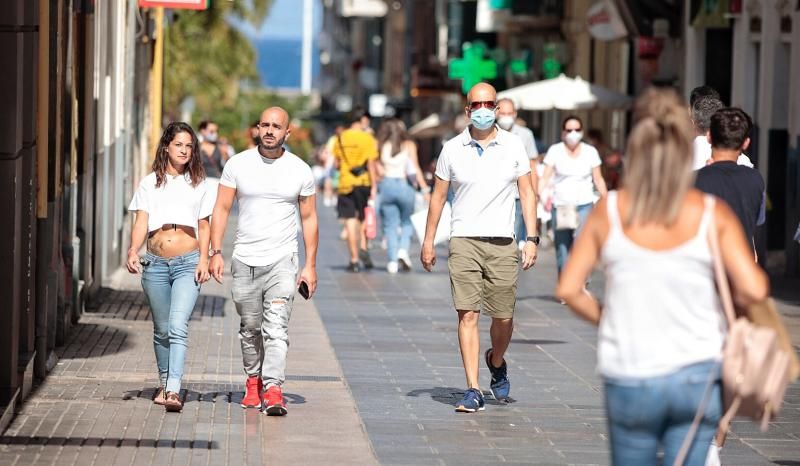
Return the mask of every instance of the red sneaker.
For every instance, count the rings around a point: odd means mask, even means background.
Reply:
[[[287,410],[284,401],[281,388],[278,386],[272,386],[263,394],[263,398],[266,414],[272,416],[283,416],[287,414]]]
[[[249,376],[246,382],[246,389],[244,398],[242,399],[241,406],[244,408],[257,408],[261,409],[262,406],[261,401],[260,394],[263,388],[262,381],[260,376]]]

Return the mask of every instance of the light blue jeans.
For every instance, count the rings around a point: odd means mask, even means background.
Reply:
[[[234,258],[231,267],[233,279],[232,296],[240,321],[239,337],[241,346],[244,371],[249,376],[261,376],[265,388],[275,385],[280,386],[285,382],[285,371],[289,345],[288,327],[294,299],[298,269],[298,253],[292,253],[267,266],[250,266]]]
[[[703,466],[713,437],[722,414],[722,405],[719,362],[708,361],[691,365],[665,376],[637,379],[604,378],[605,398],[611,445],[612,463],[616,466],[646,466],[658,464],[657,453],[660,445],[664,452],[663,464],[672,466],[710,383],[711,387],[705,411],[684,463],[685,466]]]
[[[195,280],[194,274],[199,260],[199,251],[196,250],[186,254],[170,258],[165,258],[149,253],[145,253],[141,283],[151,308],[154,328],[154,348],[161,386],[165,386],[167,391],[176,392],[180,391],[188,340],[189,320],[200,292],[200,285]]]
[[[587,218],[593,207],[593,203],[590,203],[577,206],[578,224],[578,229],[567,229],[559,230],[557,223],[557,208],[553,205],[552,212],[552,221],[555,232],[554,238],[557,267],[559,276],[567,260],[575,238],[578,236]]]
[[[413,233],[413,226],[411,222],[411,217],[414,209],[415,195],[414,191],[405,178],[385,178],[380,185],[380,194],[381,200],[380,209],[384,230],[384,236],[387,242],[387,252],[389,261],[395,263],[398,259],[398,250],[408,251]]]

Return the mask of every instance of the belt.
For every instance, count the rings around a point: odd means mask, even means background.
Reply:
[[[503,245],[510,244],[513,242],[513,238],[509,237],[495,236],[473,236],[471,237],[466,237],[469,239]]]

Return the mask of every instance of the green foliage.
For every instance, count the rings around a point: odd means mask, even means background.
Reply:
[[[220,135],[228,138],[229,142],[238,150],[242,150],[248,146],[249,133],[247,128],[260,117],[262,111],[273,106],[278,106],[286,109],[292,119],[293,123],[308,109],[309,99],[303,96],[291,97],[279,95],[262,88],[242,90],[231,104],[222,104],[214,106],[213,113],[207,114],[195,112],[195,117],[193,122],[195,126],[203,119],[212,118],[220,127]],[[308,161],[313,157],[314,146],[311,140],[301,131],[295,131],[286,142],[292,152]]]
[[[180,113],[180,105],[188,97],[194,97],[197,113],[210,114],[219,105],[229,105],[235,102],[240,91],[240,83],[258,80],[255,58],[255,50],[246,37],[232,26],[226,18],[237,17],[258,27],[267,16],[272,0],[222,1],[214,0],[208,10],[200,11],[181,10],[175,13],[173,22],[166,27],[164,83],[164,112],[174,120]]]

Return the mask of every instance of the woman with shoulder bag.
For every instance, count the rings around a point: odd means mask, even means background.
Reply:
[[[126,265],[129,273],[142,273],[141,283],[151,309],[154,329],[153,341],[160,384],[153,403],[164,405],[167,411],[180,412],[183,406],[180,396],[181,381],[188,342],[189,319],[200,292],[201,284],[209,280],[208,255],[210,236],[209,220],[216,197],[216,185],[206,179],[199,154],[198,139],[190,126],[182,122],[173,122],[168,125],[161,137],[152,167],[153,171],[142,180],[128,209],[136,214]],[[148,252],[142,257],[137,254],[146,239]]]
[[[628,141],[624,188],[609,194],[590,215],[562,273],[556,292],[579,316],[599,326],[598,345],[598,367],[603,378],[613,464],[642,466],[675,463],[685,453],[684,465],[703,465],[722,413],[720,368],[727,323],[715,284],[713,253],[709,241],[709,229],[714,227],[738,305],[744,306],[764,300],[768,294],[768,278],[755,262],[741,226],[729,207],[693,188],[692,155],[692,129],[681,100],[672,90],[650,90],[637,100],[634,117],[636,122]],[[606,276],[605,302],[603,306],[583,287],[586,279],[597,262],[603,266]],[[658,450],[664,450],[663,463],[658,460]]]
[[[388,258],[387,271],[392,274],[397,273],[400,268],[405,271],[410,271],[411,265],[409,251],[413,228],[410,216],[414,213],[415,191],[409,181],[409,167],[413,167],[416,181],[425,191],[426,202],[429,201],[429,191],[418,162],[416,145],[407,135],[405,126],[400,119],[389,119],[382,124],[378,132],[378,146],[380,153],[380,164],[383,170],[383,176],[379,186],[380,198],[380,211],[387,247]]]
[[[562,142],[552,145],[548,150],[543,162],[545,166],[544,173],[539,182],[538,193],[545,193],[547,187],[553,185],[552,220],[555,231],[554,239],[558,273],[560,274],[568,257],[574,241],[593,206],[595,200],[594,187],[603,198],[606,194],[606,186],[602,176],[600,156],[594,147],[583,142],[582,120],[572,114],[564,119],[562,125]]]

